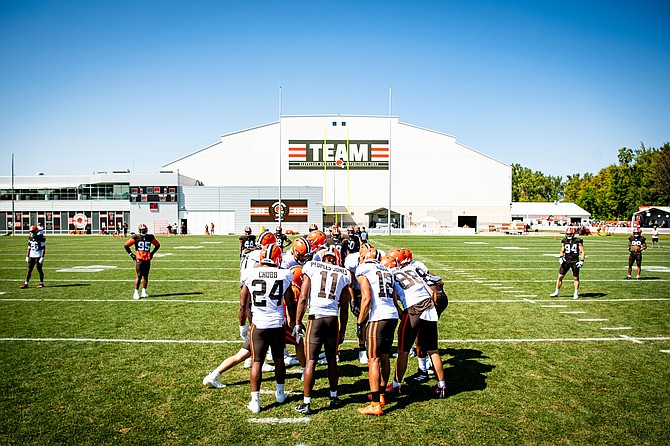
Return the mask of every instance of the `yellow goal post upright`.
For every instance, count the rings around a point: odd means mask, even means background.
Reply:
[[[328,211],[327,169],[326,153],[327,137],[327,130],[324,128],[323,157],[323,165],[324,169],[323,184],[323,215],[334,215],[334,224],[340,225],[339,217],[345,213],[350,213],[350,167],[349,136],[348,128],[346,134],[346,158],[345,163],[347,183],[347,199],[346,212],[338,212],[337,209],[335,197],[335,177],[336,169],[333,169],[333,201],[331,207],[333,211]]]

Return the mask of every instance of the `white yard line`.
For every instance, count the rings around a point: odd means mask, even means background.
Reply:
[[[248,420],[250,423],[267,424],[276,424],[297,423],[306,423],[310,421],[310,418],[306,417],[288,418],[281,418],[269,417],[267,418],[251,418]]]

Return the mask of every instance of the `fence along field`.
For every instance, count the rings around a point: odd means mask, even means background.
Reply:
[[[24,237],[0,237],[0,358],[2,391],[0,441],[4,444],[212,444],[235,443],[284,444],[417,444],[661,444],[670,438],[670,321],[670,251],[666,248],[645,251],[641,281],[625,281],[627,262],[626,237],[585,237],[586,257],[579,300],[572,300],[572,280],[567,276],[559,297],[550,299],[558,270],[559,241],[547,236],[449,237],[375,237],[370,241],[381,249],[404,245],[445,280],[450,304],[440,320],[440,345],[450,397],[442,401],[429,398],[433,383],[408,386],[408,393],[388,402],[383,417],[364,417],[354,410],[367,403],[367,368],[359,364],[352,323],[341,351],[339,394],[346,404],[342,409],[329,410],[325,366],[318,366],[313,405],[318,413],[305,417],[292,409],[302,398],[299,367],[289,368],[286,384],[290,397],[284,405],[274,403],[274,373],[264,373],[259,415],[245,409],[249,396],[248,370],[240,365],[221,376],[225,389],[204,388],[201,378],[241,346],[235,314],[239,293],[236,237],[159,237],[162,247],[152,264],[147,300],[132,301],[133,267],[119,240],[106,237],[51,237],[47,239],[45,289],[18,290],[26,273]],[[416,371],[416,360],[411,358],[407,375]]]

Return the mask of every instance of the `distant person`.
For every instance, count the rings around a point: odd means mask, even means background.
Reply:
[[[275,235],[277,240],[277,243],[280,247],[283,250],[292,243],[291,242],[291,241],[283,231],[283,229],[281,226],[277,226],[275,231]]]
[[[139,234],[134,234],[123,246],[135,263],[136,278],[133,299],[138,300],[140,297],[145,298],[149,297],[146,290],[148,283],[148,279],[151,265],[151,261],[156,251],[160,248],[160,244],[153,234],[149,234],[147,226],[141,223],[138,227]],[[136,252],[132,254],[131,247],[135,244]],[[141,284],[142,286],[142,291],[140,296],[139,290]]]
[[[549,297],[557,297],[562,284],[563,279],[568,270],[572,270],[574,281],[574,292],[573,299],[579,299],[579,289],[580,281],[579,276],[580,270],[584,263],[585,253],[582,239],[575,236],[575,229],[569,226],[566,230],[565,236],[561,241],[562,245],[559,260],[560,266],[555,291]]]
[[[210,223],[210,234],[211,236],[215,235],[215,225],[214,223]]]
[[[126,238],[127,236],[128,230],[128,226],[127,222],[124,222],[122,227],[123,229],[123,237]]]
[[[180,227],[181,235],[184,236],[187,234],[187,227],[185,222],[182,222]]]
[[[46,238],[42,229],[37,226],[31,226],[29,233],[29,238],[25,261],[28,263],[28,271],[24,283],[20,288],[24,289],[28,288],[33,269],[36,267],[39,274],[40,280],[39,284],[36,288],[44,288],[44,278],[43,265],[46,248]]]
[[[369,243],[369,235],[365,227],[362,227],[359,237],[360,237],[360,242],[363,243]]]
[[[659,226],[655,224],[652,230],[652,248],[656,247],[660,248],[659,235],[658,230]]]
[[[252,234],[252,227],[246,226],[244,230],[244,234],[239,237],[240,258],[244,254],[254,249],[256,245],[256,236]]]
[[[206,224],[205,227],[205,235],[209,236],[210,232],[209,231],[209,225]]]
[[[172,231],[172,225],[170,224],[167,225],[168,236],[171,235]]]
[[[636,227],[633,231],[633,235],[628,237],[628,249],[629,253],[628,266],[628,274],[626,278],[627,280],[631,280],[632,265],[635,263],[637,267],[637,274],[636,279],[640,281],[641,277],[642,251],[647,248],[646,239],[642,234],[640,228]]]

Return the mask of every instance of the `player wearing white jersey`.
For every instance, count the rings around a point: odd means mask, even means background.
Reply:
[[[295,332],[299,338],[304,336],[306,362],[303,387],[304,391],[303,403],[297,405],[294,409],[303,414],[311,414],[311,394],[314,383],[314,371],[320,351],[323,346],[328,367],[328,375],[330,394],[330,408],[337,408],[344,405],[337,395],[339,376],[339,372],[336,358],[338,346],[343,340],[348,317],[348,307],[351,296],[351,277],[348,271],[340,265],[340,253],[334,246],[330,246],[318,253],[323,261],[309,261],[302,267],[303,279],[296,315],[296,322]],[[307,312],[308,320],[306,330],[301,321]],[[338,325],[338,313],[340,317]]]
[[[360,246],[359,251],[352,252],[344,259],[344,266],[350,271],[351,275],[355,278],[356,269],[360,263],[361,252],[365,252],[372,246],[368,244],[364,244]],[[361,297],[360,285],[357,280],[353,279],[351,284],[352,292],[352,298],[350,308],[356,319],[360,313]],[[365,339],[362,334],[358,336],[359,352],[359,362],[362,364],[367,364],[368,362],[367,354],[365,346]]]
[[[406,260],[405,265],[393,271],[396,294],[404,309],[402,313],[400,325],[398,331],[398,354],[395,377],[390,390],[397,393],[405,373],[410,349],[415,340],[419,348],[430,356],[438,381],[435,391],[438,397],[446,398],[446,391],[443,367],[437,344],[438,336],[437,324],[439,315],[435,307],[435,296],[433,291],[424,280],[425,272],[417,262],[410,262]],[[411,254],[405,254],[405,259],[411,259]]]
[[[262,377],[262,365],[269,347],[274,358],[282,358],[285,346],[284,311],[282,300],[286,303],[289,316],[289,326],[294,322],[290,320],[295,313],[295,306],[292,287],[293,275],[291,271],[278,268],[281,262],[282,254],[281,248],[273,243],[262,247],[260,258],[261,266],[246,270],[242,278],[243,283],[240,293],[240,305],[238,312],[239,326],[244,327],[248,318],[252,321],[249,334],[252,357],[252,363],[250,375],[251,389],[251,400],[247,406],[254,413],[260,412],[260,385]],[[288,395],[284,392],[285,374],[285,366],[283,361],[275,361],[276,399],[278,403],[283,403]]]
[[[361,331],[367,317],[368,321],[365,330],[365,336],[367,348],[369,382],[371,393],[371,405],[358,409],[359,413],[379,416],[383,414],[382,407],[385,402],[380,394],[380,388],[385,389],[390,373],[389,355],[398,321],[398,306],[396,296],[394,292],[394,280],[391,271],[379,262],[380,257],[379,252],[372,246],[361,257],[362,262],[356,270],[356,277],[361,289],[361,307],[357,325],[357,333]]]

